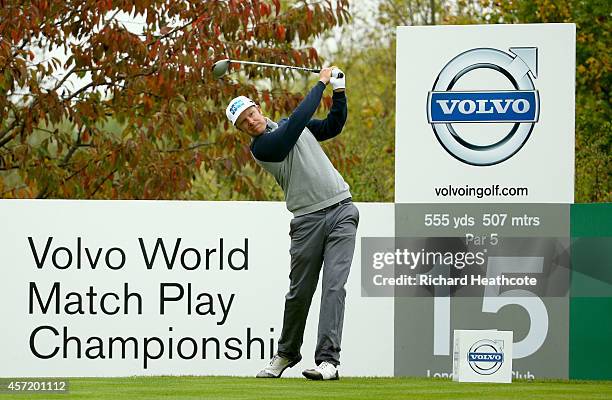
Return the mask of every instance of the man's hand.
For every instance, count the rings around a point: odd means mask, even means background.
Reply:
[[[332,69],[336,67],[330,67],[321,69],[319,75],[319,80],[326,85],[330,82],[331,77],[332,73]]]
[[[336,67],[335,66],[332,70],[332,76],[330,80],[330,82],[335,93],[336,92],[344,92],[346,87],[345,75],[343,71]]]

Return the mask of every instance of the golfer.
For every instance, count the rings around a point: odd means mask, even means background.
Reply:
[[[314,368],[303,371],[305,378],[316,380],[339,379],[338,371],[345,304],[345,287],[351,266],[359,217],[358,209],[353,205],[348,185],[329,160],[318,142],[333,138],[341,132],[347,117],[347,100],[345,94],[345,77],[341,71],[331,68],[321,69],[319,80],[289,117],[276,123],[264,117],[259,106],[243,95],[232,100],[226,110],[226,115],[236,128],[252,137],[250,148],[255,160],[272,175],[283,189],[287,208],[295,215],[290,224],[291,247],[290,285],[285,300],[283,325],[277,353],[265,368],[257,374],[257,378],[279,378],[285,369],[296,365],[302,358],[300,351],[308,312],[320,275],[322,279],[322,294]],[[312,118],[330,81],[334,91],[332,108],[324,120]]]

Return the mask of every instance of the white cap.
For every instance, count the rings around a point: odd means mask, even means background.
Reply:
[[[230,101],[230,102],[226,109],[226,114],[227,118],[231,121],[234,126],[236,121],[242,112],[248,108],[257,104],[246,96],[239,96]]]

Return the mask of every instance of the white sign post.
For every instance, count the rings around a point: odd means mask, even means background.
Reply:
[[[563,248],[569,235],[569,206],[574,200],[574,155],[575,59],[576,26],[572,24],[489,24],[485,25],[397,27],[395,170],[396,238],[456,238],[458,243],[488,253],[481,268],[464,268],[455,264],[441,271],[450,275],[478,274],[489,277],[516,274],[527,268],[543,284],[554,278],[551,268],[540,268],[549,238],[560,238],[556,248]],[[430,292],[432,314],[426,316],[426,323],[416,324],[396,318],[396,375],[444,376],[449,374],[453,355],[451,335],[454,329],[513,329],[524,333],[514,345],[514,354],[504,353],[508,362],[514,355],[515,378],[567,378],[569,369],[568,335],[569,295],[551,296],[549,292],[528,287],[470,285],[476,295],[465,297],[462,285],[439,285]],[[396,302],[395,314],[410,315],[422,309],[424,300]],[[532,238],[531,245],[542,244],[536,252],[526,247],[511,249],[508,238]],[[569,282],[568,269],[559,266],[554,271]],[[458,362],[472,372],[465,355]],[[437,275],[441,269],[432,269],[423,274]]]

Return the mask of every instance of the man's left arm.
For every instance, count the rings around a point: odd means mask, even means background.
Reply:
[[[306,126],[313,134],[318,141],[322,141],[330,139],[340,134],[346,121],[348,113],[347,108],[347,99],[344,90],[340,91],[334,91],[332,98],[333,101],[332,106],[326,118],[322,120],[318,119],[311,119]]]

